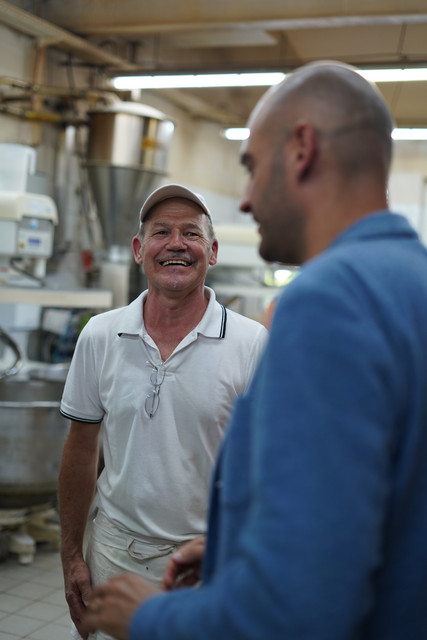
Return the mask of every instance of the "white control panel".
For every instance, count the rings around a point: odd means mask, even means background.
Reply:
[[[48,258],[53,254],[53,237],[54,227],[57,223],[57,210],[54,201],[47,196],[37,194],[8,192],[0,192],[0,256]]]

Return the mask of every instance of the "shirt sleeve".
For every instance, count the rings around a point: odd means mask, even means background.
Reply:
[[[70,419],[85,422],[97,423],[102,420],[104,413],[99,391],[99,375],[96,365],[95,350],[92,329],[92,319],[87,324],[83,329],[78,339],[64,388],[60,408],[61,414]]]

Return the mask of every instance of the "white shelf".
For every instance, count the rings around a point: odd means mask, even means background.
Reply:
[[[0,287],[0,303],[21,304],[33,304],[47,307],[105,309],[111,309],[113,301],[113,296],[111,291],[98,289],[63,290],[57,290],[46,288],[16,287]]]
[[[241,297],[256,298],[273,298],[281,292],[283,288],[275,287],[267,287],[236,284],[225,284],[213,282],[210,285],[216,294]]]

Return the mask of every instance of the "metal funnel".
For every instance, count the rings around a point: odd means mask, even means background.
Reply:
[[[138,213],[143,202],[152,190],[158,186],[161,178],[167,174],[165,170],[168,150],[173,131],[173,124],[158,111],[137,103],[119,102],[112,107],[89,113],[89,130],[87,160],[88,177],[97,206],[107,248],[114,246],[130,248],[131,239],[138,229]]]
[[[104,233],[105,243],[108,248],[114,245],[130,247],[131,239],[138,230],[138,213],[142,204],[151,191],[156,187],[159,179],[164,173],[148,169],[142,169],[138,167],[122,167],[95,162],[88,162],[87,166],[89,179]]]

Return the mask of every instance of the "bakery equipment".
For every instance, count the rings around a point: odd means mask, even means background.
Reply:
[[[26,192],[0,191],[0,284],[7,285],[32,284],[36,281],[41,282],[45,275],[47,259],[51,257],[53,252],[53,244],[54,228],[58,221],[56,205],[54,201],[48,196]]]

